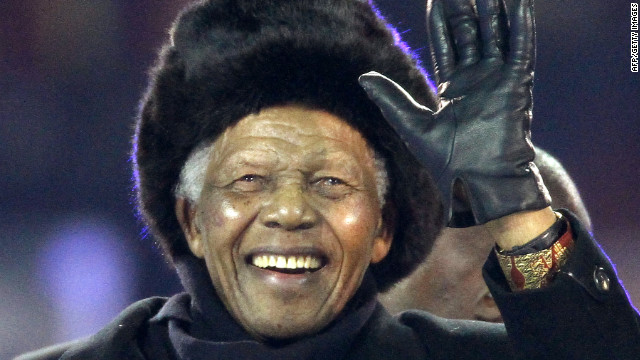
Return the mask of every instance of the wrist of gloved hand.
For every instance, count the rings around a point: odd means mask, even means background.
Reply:
[[[517,212],[542,209],[550,205],[551,199],[548,191],[542,180],[535,164],[531,161],[503,174],[484,174],[460,175],[457,180],[465,194],[463,201],[454,192],[448,191],[450,199],[448,227],[467,227],[485,223]],[[445,188],[446,184],[439,184],[441,188]]]

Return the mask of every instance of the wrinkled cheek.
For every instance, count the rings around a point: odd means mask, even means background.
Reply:
[[[218,227],[225,226],[229,222],[237,221],[241,217],[240,212],[237,207],[228,201],[224,200],[220,202],[219,207],[215,209],[214,214],[214,225]]]
[[[206,219],[206,222],[209,227],[218,228],[213,231],[218,231],[227,227],[231,226],[240,219],[241,213],[236,206],[232,205],[228,200],[217,200],[213,201],[215,205],[206,209],[204,215]]]
[[[368,245],[375,234],[378,220],[374,211],[371,210],[371,207],[364,205],[356,205],[342,211],[338,211],[335,218],[339,221],[343,239],[343,246],[354,248],[351,250],[360,250]]]
[[[234,207],[230,205],[229,205],[222,207],[222,211],[219,217],[219,221],[220,225],[223,225],[227,219],[232,221],[237,220],[240,218],[240,212]]]
[[[226,220],[224,216],[221,212],[216,212],[212,214],[211,219],[211,226],[215,228],[220,228],[225,226],[226,222]]]

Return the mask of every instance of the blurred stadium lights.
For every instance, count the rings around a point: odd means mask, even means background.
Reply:
[[[37,265],[38,282],[42,292],[49,300],[55,313],[52,318],[55,337],[52,341],[64,341],[94,333],[102,327],[132,301],[134,292],[135,277],[131,259],[116,229],[108,223],[100,219],[88,217],[67,218],[55,228],[37,256]]]

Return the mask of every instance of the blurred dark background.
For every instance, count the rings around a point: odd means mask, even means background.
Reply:
[[[131,185],[130,138],[138,100],[144,89],[147,69],[152,65],[157,49],[165,39],[172,20],[186,1],[166,0],[111,1],[3,0],[0,4],[0,184],[0,358],[7,358],[23,351],[93,333],[134,300],[153,295],[169,295],[181,289],[175,277],[149,238],[144,238],[133,209]],[[568,0],[560,1],[536,1],[538,53],[536,74],[533,141],[559,158],[574,177],[593,219],[594,233],[616,265],[634,303],[640,305],[640,244],[636,239],[639,230],[640,191],[636,190],[640,172],[639,74],[630,72],[630,5],[627,1]],[[377,0],[378,7],[427,65],[424,29],[424,4],[420,1]]]

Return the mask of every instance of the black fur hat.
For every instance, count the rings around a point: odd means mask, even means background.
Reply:
[[[409,273],[424,258],[441,227],[442,211],[435,186],[357,83],[358,75],[373,70],[383,73],[398,82],[420,102],[433,108],[434,99],[425,77],[396,34],[366,1],[352,0],[212,0],[195,4],[182,13],[173,27],[170,42],[164,47],[152,72],[149,88],[142,102],[135,135],[133,152],[139,211],[169,259],[190,253],[174,212],[174,189],[186,159],[198,144],[212,141],[228,127],[247,115],[275,105],[296,104],[328,111],[342,118],[361,132],[373,148],[387,160],[390,185],[383,214],[385,220],[395,224],[394,238],[389,255],[381,263],[371,266],[380,290],[384,290]]]

